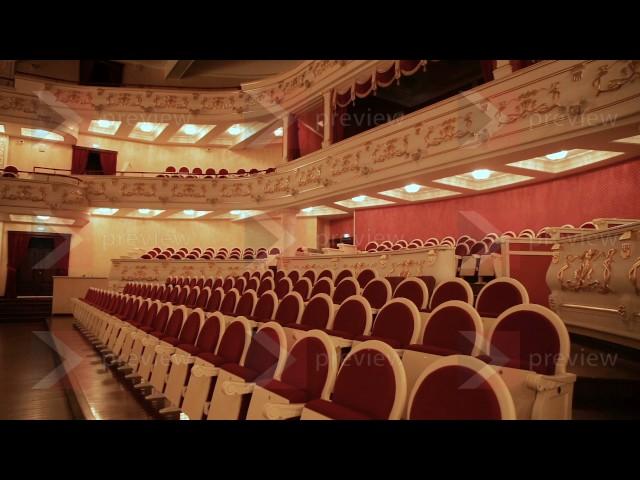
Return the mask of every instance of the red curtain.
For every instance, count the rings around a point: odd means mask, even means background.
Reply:
[[[113,151],[100,151],[100,160],[102,169],[104,175],[115,175],[116,171],[117,157],[117,152]]]
[[[322,146],[323,137],[317,131],[313,129],[301,119],[298,119],[297,123],[298,123],[297,131],[300,156],[304,156],[320,149]]]
[[[493,75],[493,71],[496,67],[497,63],[496,60],[482,60],[481,63],[483,73],[484,81],[488,82],[494,79]]]
[[[82,175],[86,173],[86,170],[89,153],[89,149],[73,146],[72,147],[72,158],[71,175]]]
[[[5,297],[12,298],[16,298],[17,274],[17,270],[20,264],[24,259],[28,251],[29,242],[33,234],[25,232],[8,231],[8,264],[5,293]]]

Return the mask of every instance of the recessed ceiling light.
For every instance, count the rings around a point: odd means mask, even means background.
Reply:
[[[116,208],[109,208],[101,207],[93,210],[94,215],[95,214],[102,215],[112,215],[118,211],[118,209]]]
[[[153,131],[154,127],[152,123],[144,122],[139,124],[139,128],[142,132],[149,133]]]
[[[274,136],[278,137],[282,137],[283,135],[283,127],[277,127],[273,132]]]
[[[114,123],[108,120],[100,119],[97,123],[99,127],[105,129],[110,128],[113,124]]]
[[[491,177],[491,170],[485,169],[479,169],[471,172],[472,177],[477,180],[485,180]]]
[[[408,193],[416,193],[420,190],[421,186],[417,184],[409,184],[404,187],[404,190]]]
[[[568,151],[563,150],[561,151],[550,154],[544,156],[550,160],[561,160],[565,158],[568,154]]]
[[[98,148],[101,146],[98,144],[94,144],[96,143],[92,144],[92,148]]]
[[[144,215],[149,214],[151,210],[146,208],[140,208],[142,209],[138,209],[138,211],[139,213]]]
[[[21,128],[21,132],[22,136],[36,138],[44,140],[59,141],[63,141],[64,137],[56,133],[43,129],[39,129]]]
[[[361,202],[365,201],[366,197],[367,196],[361,195],[352,198],[352,201],[357,202]]]
[[[37,226],[35,227],[36,231],[40,231],[41,232],[46,230],[46,227],[42,226]]]
[[[195,210],[189,209],[185,210],[183,210],[183,213],[188,216],[194,216],[196,214]]]
[[[308,213],[312,211],[313,211],[313,207],[306,207],[308,208],[304,208],[303,207],[302,212]]]
[[[196,125],[190,124],[186,124],[183,128],[184,133],[188,135],[194,135],[198,132],[198,128]]]
[[[231,210],[229,213],[233,215],[240,215],[244,212],[241,210]]]
[[[241,133],[244,129],[240,125],[236,124],[233,125],[227,129],[227,132],[232,135],[237,135]]]
[[[46,221],[50,219],[50,216],[41,215],[37,215],[36,217],[37,219],[42,221]]]
[[[4,125],[0,125],[0,133],[4,133],[5,132],[5,128]]]

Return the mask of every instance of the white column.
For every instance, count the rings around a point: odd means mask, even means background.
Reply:
[[[283,134],[282,138],[283,150],[282,154],[283,158],[283,162],[289,162],[289,126],[291,119],[291,115],[287,113],[282,117],[283,125]]]
[[[328,91],[323,93],[324,119],[324,125],[323,127],[324,131],[322,147],[325,148],[332,144],[333,140],[332,135],[332,124],[333,118],[332,114],[331,101],[332,91]]]

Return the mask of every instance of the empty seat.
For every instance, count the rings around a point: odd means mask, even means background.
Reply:
[[[318,279],[314,285],[310,294],[311,298],[320,293],[326,294],[332,297],[334,289],[333,283],[331,279],[327,277],[323,277]]]
[[[476,309],[485,322],[485,327],[489,328],[504,311],[513,306],[529,303],[529,297],[526,289],[518,280],[508,277],[499,277],[486,284],[480,291],[476,300]]]
[[[208,312],[213,312],[218,311],[223,298],[225,294],[221,287],[217,287],[219,288],[214,289],[210,296],[207,304],[205,310]]]
[[[459,300],[471,304],[473,303],[473,292],[468,282],[462,279],[456,278],[441,283],[436,286],[432,295],[429,306],[430,310],[434,310],[439,304],[452,300]]]
[[[333,283],[334,275],[332,271],[328,269],[323,269],[318,275],[317,281],[323,278],[328,278],[332,280]]]
[[[366,335],[370,333],[372,324],[372,310],[367,300],[363,297],[359,295],[354,295],[344,300],[337,309],[333,320],[325,330],[325,332],[334,337],[334,342],[340,346],[346,347],[351,345],[351,340],[362,335]]]
[[[314,329],[326,329],[333,317],[334,311],[334,305],[330,297],[326,294],[321,293],[312,298],[305,307],[300,320],[300,323],[287,325],[288,327],[303,331],[308,331]]]
[[[340,304],[349,297],[358,294],[359,290],[358,284],[356,280],[351,277],[347,277],[342,280],[336,287],[333,293],[332,299],[335,304]]]
[[[255,277],[251,277],[247,282],[246,289],[245,288],[246,291],[251,290],[258,292],[259,286],[259,279]]]
[[[408,401],[408,420],[514,420],[516,416],[514,402],[506,385],[497,373],[483,362],[475,358],[461,355],[453,355],[436,361],[424,370],[411,392]]]
[[[400,282],[394,291],[393,296],[395,298],[405,298],[413,302],[419,310],[424,310],[427,306],[429,298],[429,291],[424,281],[416,277],[409,277]]]
[[[272,291],[267,291],[260,296],[254,308],[253,314],[246,317],[253,322],[260,322],[264,323],[273,320],[279,302],[276,294]]]
[[[218,377],[208,411],[207,419],[225,419],[229,420],[242,418],[243,405],[248,406],[254,388],[257,383],[263,384],[271,381],[282,374],[286,357],[286,338],[282,328],[277,322],[268,322],[259,328],[252,339],[243,362],[235,363],[228,363],[221,366],[219,370]]]
[[[377,250],[378,247],[378,243],[374,241],[371,241],[367,243],[364,248],[364,251],[368,252],[372,252]]]
[[[269,291],[274,291],[275,289],[275,285],[273,279],[269,277],[266,277],[261,280],[257,293],[260,296],[266,292]]]
[[[233,315],[236,309],[237,304],[239,300],[240,296],[238,292],[234,287],[225,294],[218,310],[225,316],[229,315],[229,316]]]
[[[304,278],[308,278],[312,285],[315,283],[316,279],[316,272],[313,270],[306,270],[302,276]]]
[[[291,281],[294,286],[300,278],[301,276],[299,271],[295,269],[288,271],[287,277],[291,280]]]
[[[339,370],[331,397],[325,395],[320,399],[307,402],[300,417],[304,420],[321,419],[352,420],[381,419],[399,419],[406,399],[406,379],[398,354],[386,344],[374,340],[357,345],[346,357]]]
[[[288,277],[284,277],[278,281],[274,290],[278,298],[278,299],[282,299],[286,295],[292,290],[292,282]]]
[[[368,301],[374,312],[381,308],[391,299],[392,293],[392,289],[389,281],[383,278],[375,278],[369,281],[362,291],[362,296]]]
[[[402,298],[397,298],[391,300],[380,309],[377,315],[370,335],[362,335],[355,338],[356,341],[379,340],[384,342],[397,349],[402,349],[411,344],[416,343],[420,332],[420,316],[417,307],[409,300]]]
[[[258,300],[256,293],[252,290],[247,290],[240,298],[236,306],[235,312],[232,316],[239,316],[250,317],[253,315],[254,309]]]
[[[373,279],[377,277],[377,272],[372,269],[364,269],[357,275],[357,282],[361,290]]]
[[[302,277],[298,280],[293,287],[293,291],[299,293],[304,301],[308,300],[312,287],[312,282],[307,278]]]
[[[303,312],[304,306],[302,298],[297,292],[291,292],[284,297],[279,303],[274,317],[274,321],[282,325],[295,324],[299,323]]]
[[[342,280],[346,278],[353,277],[353,272],[349,269],[343,269],[337,274],[333,283],[337,286]]]
[[[294,344],[288,355],[282,372],[269,381],[256,383],[248,410],[247,419],[287,419],[300,417],[303,407],[307,402],[323,398],[329,398],[335,379],[338,366],[337,356],[329,337],[324,332],[318,331],[306,332],[303,337]]]

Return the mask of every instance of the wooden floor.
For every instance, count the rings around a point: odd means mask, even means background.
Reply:
[[[57,316],[51,318],[49,326],[56,339],[80,357],[78,365],[70,361],[68,372],[69,380],[73,387],[80,408],[85,418],[100,420],[143,420],[152,418],[134,396],[102,362],[100,357],[90,343],[72,326],[73,316]]]
[[[0,419],[7,420],[40,419],[63,420],[76,418],[68,399],[69,390],[62,382],[55,382],[51,385],[41,383],[57,366],[57,358],[55,352],[37,335],[48,335],[47,327],[44,322],[23,322],[19,323],[0,323],[0,393]]]

